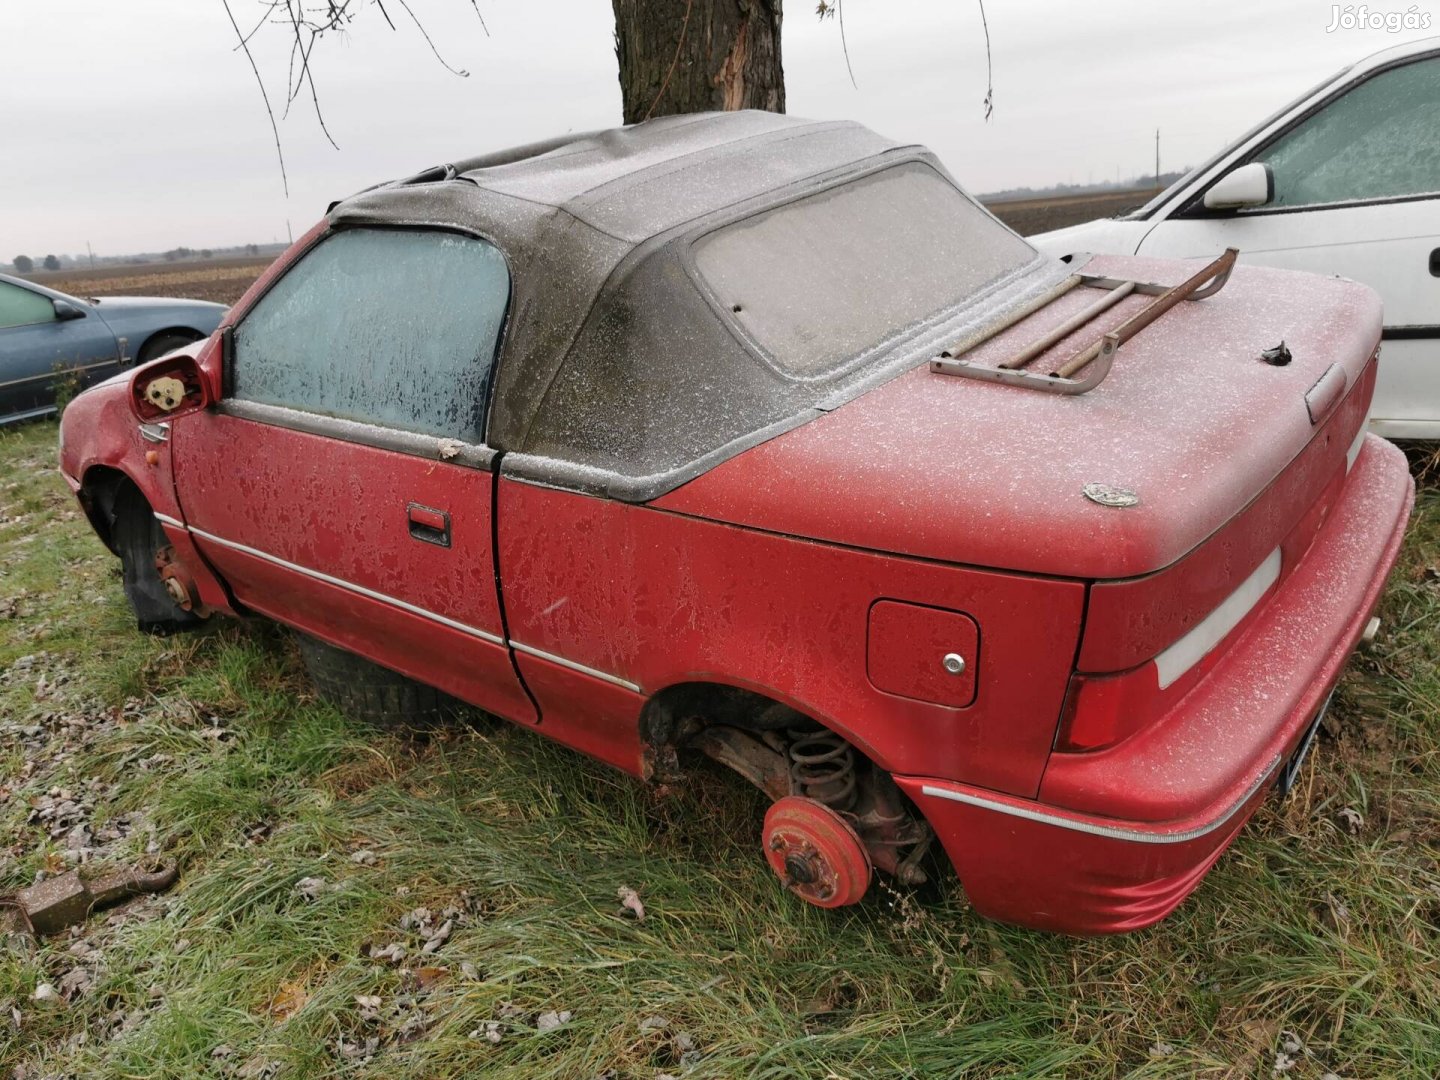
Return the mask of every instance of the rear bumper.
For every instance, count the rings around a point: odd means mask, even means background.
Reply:
[[[1162,919],[1192,891],[1263,799],[1336,683],[1377,603],[1400,548],[1415,493],[1404,456],[1385,441],[1370,435],[1320,533],[1304,558],[1215,667],[1156,730],[1098,754],[1066,755],[1062,768],[1053,760],[1036,802],[948,781],[901,775],[895,780],[927,815],[981,915],[1075,935],[1135,930]],[[1164,820],[1148,820],[1133,809],[1148,804],[1175,808]],[[1084,792],[1086,811],[1057,805]]]

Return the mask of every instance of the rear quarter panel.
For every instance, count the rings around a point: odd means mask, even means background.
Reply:
[[[574,723],[570,710],[587,710],[586,727],[633,739],[645,698],[671,685],[702,680],[753,689],[791,705],[837,730],[887,770],[946,777],[1029,797],[1038,790],[1077,646],[1084,595],[1083,583],[984,571],[854,550],[536,486],[502,477],[499,494],[499,559],[510,635],[518,650],[528,646],[636,684],[639,694],[597,694],[587,702],[573,693],[574,674],[553,670],[554,688],[542,684],[547,672],[535,663],[522,667],[546,718]],[[979,660],[974,703],[955,709],[881,692],[867,676],[867,630],[871,606],[884,598],[967,612],[979,626]]]

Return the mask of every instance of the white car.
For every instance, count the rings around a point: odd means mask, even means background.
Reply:
[[[1385,309],[1381,368],[1372,408],[1371,430],[1389,438],[1440,439],[1440,37],[1386,49],[1334,75],[1126,217],[1091,222],[1029,238],[1042,250],[1060,256],[1087,251],[1163,257],[1210,257],[1233,245],[1248,262],[1344,277],[1370,285],[1380,293]]]

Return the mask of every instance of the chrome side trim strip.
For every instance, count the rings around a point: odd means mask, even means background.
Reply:
[[[511,647],[516,651],[607,682],[637,693],[642,692],[640,686],[619,677],[519,642],[512,639]]]
[[[214,535],[198,528],[190,527],[189,531],[194,535],[226,548],[254,557],[302,575],[391,606],[406,612],[448,627],[492,644],[505,645],[504,640],[499,636],[454,620],[407,602],[345,580],[293,563],[252,547]]]
[[[290,562],[268,553],[185,524],[169,516],[156,513],[155,517],[163,524],[182,529],[211,542],[351,592],[389,605],[491,643],[504,646],[506,642],[502,637],[451,619],[407,602],[330,575]],[[512,640],[509,646],[517,651],[618,686],[636,693],[643,692],[639,685],[614,675]]]
[[[1278,756],[1236,802],[1217,818],[1201,826],[1178,832],[1164,833],[1117,826],[1109,826],[983,798],[928,784],[922,786],[922,794],[958,802],[1043,824],[1106,838],[1145,844],[1167,844],[1182,843],[1205,836],[1229,823],[1257,791],[1272,779],[1281,760]]]

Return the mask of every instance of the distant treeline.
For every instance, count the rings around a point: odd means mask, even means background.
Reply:
[[[1000,201],[1059,197],[1154,188],[1156,179],[1153,173],[1118,181],[1108,181],[1080,184],[1059,184],[1041,188],[1021,187],[986,193],[978,197],[985,201]],[[1159,174],[1159,187],[1166,187],[1189,171],[1188,166],[1182,169]]]
[[[69,270],[93,267],[186,261],[211,258],[228,259],[251,257],[273,257],[286,249],[285,243],[268,243],[197,249],[182,246],[163,251],[116,255],[69,254],[36,256],[20,255],[12,257],[11,264],[18,273],[27,274],[35,270]]]

